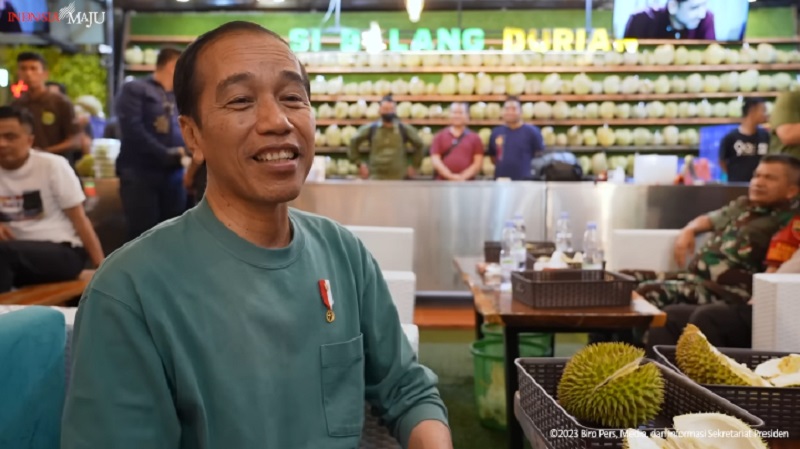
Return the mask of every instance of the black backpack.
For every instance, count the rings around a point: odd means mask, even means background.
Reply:
[[[560,161],[552,161],[541,169],[541,177],[546,181],[581,181],[583,178],[583,171],[581,166],[577,164],[571,164]]]

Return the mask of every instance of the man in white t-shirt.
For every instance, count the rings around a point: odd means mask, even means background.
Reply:
[[[33,118],[26,110],[0,106],[0,293],[27,285],[76,279],[89,261],[96,267],[104,260],[102,248],[83,207],[84,195],[79,180],[66,160],[59,156],[31,149],[33,142]]]

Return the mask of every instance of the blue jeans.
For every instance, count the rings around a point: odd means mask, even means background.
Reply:
[[[133,240],[149,229],[164,221],[181,215],[187,209],[187,194],[183,186],[183,169],[167,171],[143,171],[126,169],[119,171],[120,187],[120,197],[128,228],[128,240]]]

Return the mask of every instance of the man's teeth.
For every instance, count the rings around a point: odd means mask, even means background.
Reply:
[[[277,152],[272,152],[260,154],[254,157],[256,160],[261,162],[268,161],[275,161],[290,160],[294,158],[294,153],[290,151],[286,150],[282,150]]]

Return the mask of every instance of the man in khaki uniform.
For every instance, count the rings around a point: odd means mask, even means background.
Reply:
[[[361,177],[379,180],[401,180],[407,177],[412,177],[415,173],[415,167],[419,167],[423,156],[423,143],[414,127],[401,123],[396,114],[396,105],[391,96],[386,96],[380,104],[381,120],[362,126],[351,140],[349,147],[349,157],[352,162],[358,164]],[[366,141],[370,147],[368,163],[361,162],[360,147]],[[409,144],[413,149],[410,163],[408,152]]]
[[[18,77],[28,86],[28,90],[19,99],[11,104],[15,107],[28,110],[34,118],[34,140],[33,147],[47,152],[63,155],[73,165],[82,155],[80,135],[75,124],[75,115],[73,105],[67,97],[62,94],[51,91],[46,84],[48,76],[45,59],[39,54],[31,52],[23,52],[18,55],[17,60]]]
[[[771,132],[770,153],[785,153],[800,158],[800,92],[783,92],[778,96],[770,118]]]

